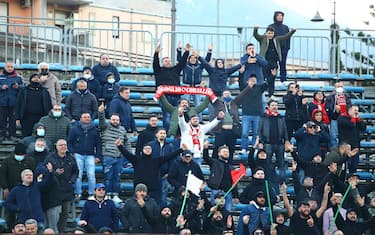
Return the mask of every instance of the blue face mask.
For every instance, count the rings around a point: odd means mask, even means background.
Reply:
[[[233,99],[230,97],[225,97],[224,96],[223,101],[227,103],[231,101]]]
[[[14,155],[14,158],[18,161],[22,161],[23,160],[25,156],[23,155]]]
[[[37,136],[44,136],[45,134],[45,130],[43,129],[37,129]]]

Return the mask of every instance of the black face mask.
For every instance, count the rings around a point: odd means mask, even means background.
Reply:
[[[33,87],[39,87],[40,85],[40,83],[38,82],[30,82],[30,86]]]
[[[79,91],[82,95],[83,94],[88,90],[86,89],[79,89]]]
[[[49,74],[49,70],[47,69],[41,69],[41,75],[48,75]]]

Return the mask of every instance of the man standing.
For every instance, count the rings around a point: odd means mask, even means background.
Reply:
[[[240,90],[244,89],[250,76],[250,75],[255,74],[256,79],[258,84],[260,85],[264,83],[264,80],[263,67],[267,65],[267,61],[261,56],[255,52],[255,48],[254,44],[250,43],[246,45],[246,54],[243,55],[240,60],[241,63],[244,64],[244,69],[242,80],[241,78],[239,82],[240,86]]]
[[[136,145],[136,155],[141,153],[143,149],[143,146],[147,143],[154,140],[155,138],[155,131],[157,130],[158,126],[158,118],[156,115],[152,114],[151,114],[148,119],[148,124],[144,130],[138,135],[138,137]]]
[[[274,14],[274,18],[273,16],[274,23],[268,26],[275,28],[274,29],[275,36],[281,36],[286,34],[289,32],[289,28],[287,25],[283,24],[284,14],[282,11],[275,11]],[[288,52],[290,48],[290,39],[285,40],[280,43],[281,50],[280,71],[280,78],[281,82],[282,82],[286,81],[287,77],[286,67],[286,63]]]
[[[66,116],[65,118],[64,113],[60,104],[55,104],[49,114],[41,118],[39,122],[40,123],[44,126],[45,130],[45,134],[44,138],[50,142],[50,143],[54,144],[60,139],[66,139],[68,135],[71,125],[70,121]]]
[[[290,143],[288,139],[288,135],[286,125],[284,119],[278,112],[278,102],[274,100],[270,100],[268,103],[268,109],[266,109],[266,113],[260,118],[258,137],[259,135],[259,148],[263,149],[267,152],[267,156],[273,156],[275,154],[278,167],[280,174],[280,178],[281,182],[285,181],[286,177],[286,171],[284,159],[284,150],[290,150],[294,147]],[[272,164],[271,157],[268,157],[269,164]]]
[[[89,113],[82,113],[79,123],[71,129],[67,139],[69,152],[74,155],[78,166],[79,172],[78,177],[76,181],[75,188],[76,198],[79,199],[82,193],[82,181],[83,171],[85,168],[88,180],[88,192],[91,197],[94,193],[94,189],[96,180],[95,177],[95,164],[100,162],[100,159],[102,155],[102,149],[101,140],[99,132],[92,122],[91,118]]]
[[[87,66],[84,66],[82,72],[82,76],[77,79],[73,81],[72,86],[72,91],[74,91],[75,90],[77,86],[77,82],[80,80],[86,81],[87,83],[88,90],[93,94],[94,94],[98,100],[101,92],[101,85],[99,81],[94,78],[91,67]]]
[[[48,187],[52,183],[53,171],[52,164],[48,163],[46,166],[49,172],[46,176],[41,182],[34,182],[33,179],[34,176],[32,171],[30,169],[26,169],[21,172],[21,183],[13,188],[9,194],[5,204],[6,209],[17,214],[17,219],[21,221],[25,221],[29,218],[35,218],[38,222],[39,226],[43,227],[43,221],[44,221],[42,208],[41,201],[41,189]]]
[[[179,106],[178,112],[179,118],[178,116],[178,121],[181,132],[181,145],[186,144],[188,148],[193,154],[193,160],[199,165],[201,165],[203,148],[204,142],[204,138],[206,133],[211,130],[220,123],[224,116],[224,111],[218,111],[217,118],[211,121],[210,123],[202,125],[200,124],[199,115],[192,116],[189,122],[186,122],[183,113],[183,108]]]
[[[16,120],[16,124],[22,126],[22,133],[23,137],[30,136],[32,132],[34,124],[38,122],[40,118],[48,114],[48,113],[52,108],[51,99],[49,93],[47,89],[41,86],[40,79],[38,74],[32,74],[29,79],[30,83],[27,87],[21,89],[17,97],[16,108],[15,112]]]
[[[122,223],[127,233],[152,233],[152,226],[158,222],[159,216],[159,209],[155,200],[147,195],[147,186],[141,183],[136,185],[135,190],[135,196],[127,200],[124,207],[121,212],[120,217]]]
[[[14,64],[11,62],[6,62],[4,66],[4,70],[0,76],[0,140],[4,140],[5,137],[9,137],[12,140],[16,140],[16,130],[15,107],[18,93],[20,88],[23,84],[22,76],[17,74],[14,68]],[[8,129],[8,134],[5,133]]]
[[[107,124],[105,119],[104,104],[99,105],[99,129],[101,134],[102,144],[103,166],[105,178],[105,184],[108,196],[112,198],[116,202],[123,202],[118,196],[120,191],[120,176],[122,168],[123,163],[123,159],[120,152],[115,144],[116,139],[120,139],[123,143],[126,137],[126,132],[124,127],[120,125],[120,118],[118,114],[114,113],[110,116],[110,122],[111,123]]]
[[[94,198],[87,200],[83,207],[80,219],[78,225],[83,227],[90,225],[94,227],[97,232],[100,228],[107,227],[113,230],[111,231],[118,232],[119,217],[116,206],[113,201],[105,197],[106,193],[106,189],[104,184],[99,183],[95,185],[95,194]]]
[[[38,66],[38,71],[40,78],[40,82],[42,86],[43,87],[47,89],[50,95],[52,105],[59,104],[61,104],[62,97],[61,94],[61,88],[57,78],[54,74],[49,71],[49,64],[45,62],[41,62]]]
[[[97,117],[98,106],[96,98],[87,88],[87,83],[83,80],[79,80],[77,83],[77,89],[74,91],[66,98],[65,107],[64,112],[65,110],[66,115],[72,122],[80,120],[81,114],[84,113],[89,113],[89,114],[93,120]]]
[[[113,64],[109,62],[109,58],[108,54],[104,53],[102,54],[101,54],[99,58],[100,60],[98,64],[93,67],[92,72],[94,79],[98,80],[102,86],[106,81],[106,74],[110,73],[110,72],[114,75],[115,81],[116,82],[118,82],[120,79],[120,75],[117,69]]]
[[[74,198],[73,185],[77,178],[79,172],[77,164],[73,156],[68,153],[67,148],[67,142],[63,139],[59,139],[56,143],[56,151],[47,157],[45,163],[49,162],[52,164],[56,179],[58,183],[61,197],[62,201],[62,207],[60,216],[58,222],[57,226],[60,233],[64,233],[69,213],[71,209],[71,203]]]
[[[121,122],[121,126],[123,126],[128,134],[127,135],[127,142],[126,140],[127,147],[130,147],[130,143],[131,133],[135,136],[137,135],[137,131],[134,118],[132,112],[132,108],[130,102],[130,89],[127,87],[122,86],[119,90],[118,94],[116,94],[110,104],[109,110],[109,114],[110,116],[114,113],[118,114]]]
[[[153,61],[153,68],[156,84],[156,89],[161,85],[167,85],[180,86],[180,74],[182,70],[186,64],[190,49],[190,44],[186,44],[184,53],[182,57],[180,62],[176,65],[172,67],[171,61],[169,57],[162,57],[162,67],[160,64],[159,58],[159,54],[161,50],[160,45],[158,45],[155,51]],[[163,113],[163,127],[167,130],[169,129],[170,119],[170,114],[165,110],[163,104],[161,106]],[[180,99],[180,95],[176,95],[170,94],[172,95],[165,95],[169,103],[174,106],[177,106],[178,100]]]

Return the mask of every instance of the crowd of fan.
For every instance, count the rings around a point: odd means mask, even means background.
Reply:
[[[286,81],[285,63],[289,47],[289,39],[295,31],[282,24],[284,13],[275,11],[274,24],[268,26],[264,35],[258,35],[258,27],[254,27],[254,35],[261,45],[258,55],[253,44],[248,44],[239,64],[226,69],[223,59],[217,58],[214,65],[210,64],[212,49],[210,44],[205,58],[200,57],[197,51],[190,52],[190,45],[186,44],[184,52],[180,43],[177,49],[178,62],[174,67],[167,56],[159,60],[160,45],[155,51],[153,65],[156,87],[163,85],[180,86],[180,72],[184,86],[198,87],[207,85],[202,80],[202,70],[206,70],[210,76],[208,86],[217,97],[213,100],[194,94],[181,95],[170,93],[163,94],[159,99],[163,114],[163,128],[158,128],[158,116],[149,115],[147,127],[138,134],[131,107],[130,88],[118,86],[120,75],[106,53],[101,55],[99,63],[92,68],[84,67],[82,76],[73,83],[73,92],[62,103],[61,90],[57,78],[49,69],[47,63],[40,63],[38,73],[31,75],[27,86],[16,71],[12,62],[6,62],[0,81],[0,136],[2,141],[8,139],[17,142],[14,153],[0,164],[0,182],[4,195],[8,229],[17,234],[33,234],[43,230],[45,234],[65,232],[72,202],[82,199],[82,177],[85,170],[88,182],[88,197],[83,207],[76,233],[112,233],[121,230],[129,233],[232,234],[307,234],[351,234],[374,233],[375,197],[374,184],[360,185],[357,170],[360,152],[360,134],[367,126],[359,117],[359,107],[352,104],[342,82],[336,82],[334,91],[326,97],[322,91],[316,91],[310,102],[296,82],[288,82],[286,94],[281,98],[287,112],[282,117],[278,111],[279,100],[274,96],[275,79],[280,65],[281,83]],[[234,185],[231,173],[237,137],[242,139],[239,155],[246,156],[253,178],[240,193]],[[134,167],[134,196],[123,202],[120,197],[121,183],[120,177],[123,167]],[[185,189],[188,171],[203,181],[202,163],[210,166],[210,176],[201,186],[199,196]],[[292,156],[292,173],[295,197],[294,209],[290,203],[286,191],[286,170],[288,165],[284,155]],[[240,93],[234,98],[227,86],[227,79],[238,69]],[[234,204],[244,203],[236,228],[231,212]],[[104,183],[96,183],[95,164],[103,164]],[[209,144],[205,139],[207,134],[214,136],[213,152],[209,151]],[[203,123],[201,112],[209,107],[209,122]],[[135,153],[131,151],[130,140],[137,135]],[[16,126],[21,126],[23,139],[17,139]],[[284,210],[274,205],[283,200]],[[93,122],[97,117],[100,121],[96,127]],[[173,139],[172,143],[167,142],[167,135]],[[172,201],[167,195],[173,192]],[[207,185],[211,194],[206,194]],[[195,106],[189,106],[192,99]],[[267,90],[268,98],[263,94]]]

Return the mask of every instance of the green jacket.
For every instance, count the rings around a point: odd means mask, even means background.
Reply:
[[[160,101],[165,109],[165,110],[171,114],[171,118],[170,125],[168,132],[168,136],[174,136],[177,134],[178,126],[178,106],[174,106],[170,104],[164,95],[160,97]],[[209,97],[207,97],[196,107],[190,107],[188,114],[189,118],[202,112],[208,105],[210,101]]]
[[[266,36],[265,35],[261,35],[258,33],[258,29],[254,27],[253,34],[253,35],[260,44],[260,49],[259,54],[264,58],[266,58],[266,54],[268,47],[269,42]],[[279,36],[275,36],[273,39],[276,49],[279,59],[280,62],[282,59],[280,43],[282,41],[287,40],[296,32],[293,30],[284,35]]]

